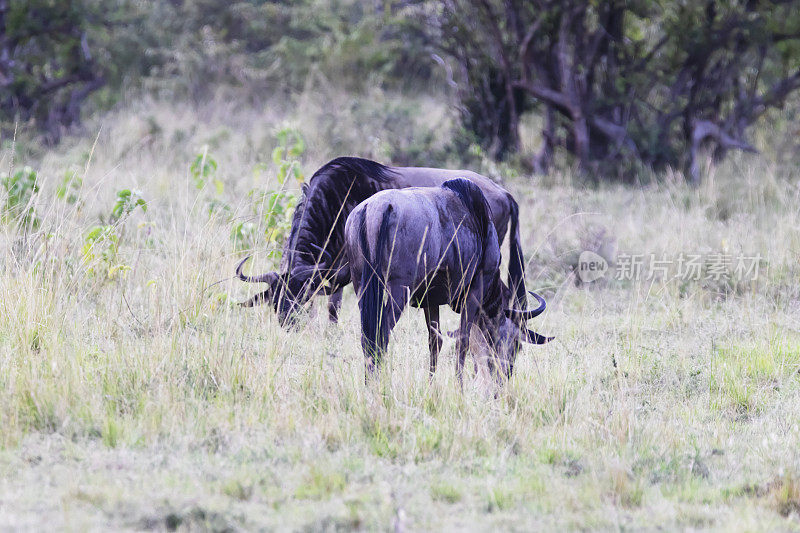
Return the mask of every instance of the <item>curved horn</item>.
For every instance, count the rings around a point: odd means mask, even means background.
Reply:
[[[249,260],[251,256],[247,256],[236,266],[236,276],[242,281],[250,283],[273,283],[278,275],[274,272],[269,272],[256,276],[246,276],[242,271],[245,263]]]
[[[526,321],[539,315],[546,309],[546,303],[544,299],[533,291],[527,291],[536,298],[540,305],[536,309],[521,311],[523,310],[511,309],[505,311],[507,317]]]
[[[529,329],[525,329],[523,335],[523,339],[527,342],[532,344],[536,344],[540,345],[549,342],[556,337],[548,337],[537,333]]]

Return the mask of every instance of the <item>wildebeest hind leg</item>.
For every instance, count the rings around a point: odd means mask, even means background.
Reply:
[[[462,309],[460,325],[458,332],[456,347],[457,354],[456,369],[456,374],[461,390],[463,390],[463,369],[467,351],[469,347],[470,333],[471,327],[479,309],[480,303],[476,296],[477,291],[472,290],[468,295]]]
[[[388,291],[389,295],[383,311],[383,319],[381,323],[381,340],[380,353],[383,353],[387,347],[390,335],[400,317],[408,299],[407,291],[405,287],[390,287]]]
[[[389,296],[386,304],[382,307],[379,322],[380,332],[377,345],[374,350],[370,349],[369,342],[362,334],[362,344],[366,358],[366,371],[367,379],[370,375],[374,375],[381,363],[382,357],[388,346],[390,335],[396,324],[407,302],[407,292],[405,287],[389,287]]]

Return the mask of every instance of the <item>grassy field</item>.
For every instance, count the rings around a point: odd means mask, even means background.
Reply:
[[[306,174],[342,150],[383,159],[390,134],[365,135],[347,125],[316,130],[326,113],[323,103],[304,102],[304,121],[271,108],[241,110],[221,101],[197,109],[146,101],[89,123],[87,135],[37,155],[5,143],[1,169],[12,174],[29,162],[37,170],[40,190],[11,215],[39,218],[38,228],[23,229],[9,219],[2,225],[0,267],[0,529],[231,529],[372,530],[706,528],[745,530],[800,529],[800,432],[799,179],[759,158],[731,159],[694,191],[669,174],[647,187],[583,186],[567,173],[546,178],[512,177],[504,183],[521,202],[529,287],[543,292],[550,306],[534,328],[558,339],[543,347],[525,346],[511,382],[495,400],[479,380],[470,379],[461,394],[454,380],[453,341],[446,341],[437,376],[428,384],[426,335],[421,311],[407,310],[394,333],[380,384],[365,388],[355,297],[348,288],[339,326],[328,325],[321,301],[302,321],[298,331],[283,331],[268,308],[242,310],[232,305],[256,289],[230,279],[244,240],[257,248],[255,271],[272,264],[252,188],[275,187],[274,130],[285,121],[300,128],[308,142],[303,160]],[[573,270],[583,249],[606,255],[730,254],[760,257],[758,279],[686,279],[676,274],[578,284]],[[125,214],[113,216],[118,191],[136,188],[148,205]],[[204,144],[217,165],[201,189],[190,167]],[[420,100],[422,110],[446,124],[441,108]],[[457,316],[446,310],[446,327],[455,327]]]

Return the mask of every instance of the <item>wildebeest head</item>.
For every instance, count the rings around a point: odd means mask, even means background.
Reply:
[[[479,323],[485,342],[479,351],[486,360],[490,371],[498,382],[504,379],[509,379],[512,375],[517,354],[521,347],[521,343],[544,344],[553,339],[539,334],[527,328],[526,321],[539,315],[545,310],[546,304],[544,299],[532,291],[528,291],[536,298],[538,305],[535,309],[521,310],[514,309],[509,305],[515,300],[512,292],[506,285],[501,283],[502,300],[504,312],[499,314],[495,317],[481,316]]]
[[[248,276],[243,273],[243,268],[249,256],[240,262],[236,269],[236,274],[239,279],[248,282],[258,282],[267,284],[266,290],[239,304],[244,307],[252,307],[266,302],[276,311],[281,325],[286,326],[294,324],[297,307],[297,296],[303,292],[303,284],[292,283],[295,279],[291,278],[287,273],[269,272],[256,276]]]
[[[246,259],[237,266],[236,275],[241,281],[268,283],[268,289],[241,304],[248,307],[268,302],[278,314],[281,325],[290,326],[296,322],[297,314],[315,294],[329,294],[333,287],[340,288],[349,282],[349,269],[344,268],[341,260],[344,227],[348,214],[359,203],[383,188],[395,188],[391,181],[397,177],[395,171],[376,162],[354,157],[339,157],[328,162],[315,172],[307,185],[303,185],[301,198],[294,211],[289,234],[284,245],[279,272],[271,272],[255,276],[243,275],[242,268]]]
[[[236,270],[237,277],[246,282],[259,282],[268,284],[267,289],[239,305],[246,307],[251,307],[267,302],[275,311],[282,326],[293,326],[296,322],[298,313],[315,292],[327,294],[330,292],[330,283],[339,286],[346,283],[349,277],[349,270],[342,268],[335,270],[326,270],[327,276],[323,276],[323,272],[315,267],[297,269],[289,273],[268,272],[257,276],[248,276],[243,273],[244,266],[249,256],[239,263]]]

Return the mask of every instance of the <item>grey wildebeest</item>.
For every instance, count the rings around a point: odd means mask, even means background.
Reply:
[[[355,207],[347,220],[345,231],[345,247],[348,256],[351,278],[359,298],[366,376],[373,374],[388,344],[389,336],[407,303],[424,309],[429,338],[431,376],[434,372],[442,340],[438,330],[439,306],[448,305],[461,314],[457,338],[457,377],[462,382],[462,371],[472,326],[477,325],[493,355],[487,359],[490,371],[497,381],[510,378],[521,339],[541,345],[550,339],[527,329],[523,323],[545,311],[545,301],[533,292],[540,305],[528,311],[508,307],[513,299],[510,289],[500,279],[501,257],[497,234],[486,199],[477,185],[465,179],[452,179],[437,187],[418,187],[379,192]]]
[[[330,161],[317,170],[303,189],[302,198],[295,210],[288,239],[285,243],[279,271],[250,276],[242,273],[247,257],[237,265],[236,274],[241,281],[267,283],[267,289],[241,304],[248,307],[268,301],[278,314],[281,325],[292,324],[297,311],[316,294],[330,294],[328,310],[331,321],[335,322],[341,302],[341,290],[349,281],[349,272],[343,252],[345,220],[356,205],[381,190],[439,186],[450,178],[465,177],[480,187],[491,209],[493,223],[502,242],[510,223],[509,251],[510,255],[508,281],[515,294],[515,306],[525,308],[524,266],[520,241],[518,205],[510,193],[485,176],[469,171],[414,167],[391,167],[365,159],[353,157],[340,157]]]

